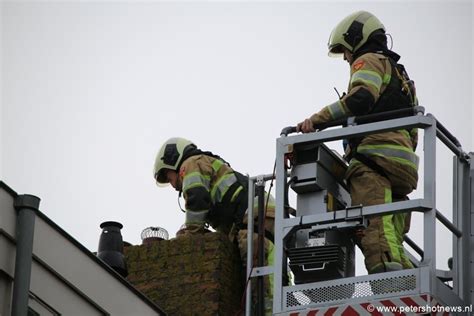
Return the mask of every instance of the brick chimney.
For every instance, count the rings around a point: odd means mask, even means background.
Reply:
[[[169,315],[236,315],[240,308],[244,282],[243,272],[237,246],[229,241],[226,235],[219,233],[209,233],[202,235],[189,235],[170,240],[160,240],[137,246],[126,247],[124,251],[129,274],[127,278],[129,282],[160,306]]]

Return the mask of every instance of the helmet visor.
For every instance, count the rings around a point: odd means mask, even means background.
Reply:
[[[165,183],[156,182],[157,186],[160,187],[166,187],[170,185],[170,183],[169,182]]]
[[[171,185],[170,184],[166,176],[166,169],[161,169],[160,171],[155,174],[155,176],[156,184],[160,187],[165,187],[169,185]]]
[[[341,57],[344,53],[344,46],[340,44],[338,44],[329,48],[328,56],[333,57]]]

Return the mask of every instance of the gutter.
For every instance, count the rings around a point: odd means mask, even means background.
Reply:
[[[31,275],[32,257],[34,230],[36,213],[38,209],[40,201],[38,197],[31,195],[18,195],[14,201],[14,208],[18,213],[16,231],[16,252],[14,278],[12,302],[12,316],[26,316],[28,312],[28,304]]]

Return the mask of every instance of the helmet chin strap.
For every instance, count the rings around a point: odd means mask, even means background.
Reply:
[[[386,33],[386,36],[390,37],[390,46],[389,50],[392,50],[393,46],[393,39],[390,33]]]
[[[180,199],[182,195],[182,190],[179,190],[178,201],[178,205],[181,211],[184,213],[186,212],[182,207],[180,203]]]

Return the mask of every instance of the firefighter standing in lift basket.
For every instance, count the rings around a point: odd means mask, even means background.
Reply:
[[[297,130],[306,133],[315,131],[315,125],[347,117],[376,113],[411,107],[417,105],[414,84],[409,78],[403,66],[397,63],[400,56],[388,49],[384,26],[372,13],[360,11],[347,16],[335,27],[330,36],[328,44],[329,56],[343,56],[350,66],[350,76],[348,93],[297,125]],[[407,195],[416,189],[418,177],[418,158],[414,152],[417,144],[417,129],[403,130],[379,133],[350,139],[346,148],[346,158],[350,161],[346,176],[349,186],[353,205],[361,204],[365,206],[395,202],[407,199]],[[413,268],[412,264],[406,257],[402,243],[404,234],[408,232],[410,221],[410,213],[371,216],[367,227],[358,241],[365,258],[365,264],[369,274]]]
[[[248,202],[248,178],[240,173],[232,169],[229,164],[220,157],[210,152],[205,152],[197,148],[195,144],[185,138],[171,138],[163,144],[156,157],[154,168],[154,177],[158,185],[170,184],[178,191],[183,194],[185,201],[185,225],[176,233],[177,237],[189,234],[200,234],[208,232],[206,228],[208,224],[217,231],[226,234],[233,240],[237,240],[241,258],[245,268],[247,260],[247,218],[246,213]],[[265,215],[265,238],[264,242],[265,258],[264,265],[273,265],[273,255],[274,215],[275,205],[274,200],[270,195]],[[273,277],[266,276],[265,281],[265,313],[271,315],[272,307]],[[257,249],[257,233],[253,237],[255,253]],[[255,219],[258,213],[254,212]]]

